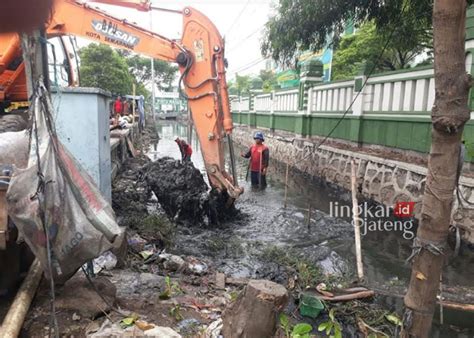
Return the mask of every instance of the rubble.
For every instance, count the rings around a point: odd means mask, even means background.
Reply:
[[[163,268],[169,271],[177,271],[182,269],[185,264],[185,261],[179,256],[178,256],[165,253],[159,255],[160,262],[163,266]]]

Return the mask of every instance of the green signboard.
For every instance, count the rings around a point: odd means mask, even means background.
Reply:
[[[299,84],[299,75],[297,71],[292,69],[291,69],[283,71],[277,74],[277,82],[280,88],[288,88],[297,87]]]

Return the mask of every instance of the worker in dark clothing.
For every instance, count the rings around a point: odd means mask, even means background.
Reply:
[[[183,162],[191,161],[192,149],[190,145],[186,143],[186,141],[179,138],[176,138],[175,141],[177,144],[179,148],[181,154],[181,158]]]
[[[246,154],[242,153],[243,158],[250,158],[251,182],[252,186],[266,187],[266,174],[269,162],[269,151],[268,147],[263,144],[264,140],[264,136],[262,132],[256,132],[254,138],[256,144],[252,145]]]

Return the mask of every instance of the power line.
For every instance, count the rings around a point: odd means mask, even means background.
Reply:
[[[232,75],[236,74],[237,73],[248,69],[258,64],[263,61],[265,61],[265,58],[261,57],[248,63],[238,68],[234,71],[233,70]]]
[[[242,9],[239,13],[235,20],[233,22],[230,27],[227,31],[225,35],[226,37],[229,34],[234,27],[235,25],[239,20],[245,10],[249,4],[250,2],[250,0],[247,0],[247,1]]]
[[[264,24],[260,26],[254,31],[245,37],[241,39],[237,42],[232,44],[227,51],[229,52],[234,50],[238,48],[244,41],[256,34],[262,31],[260,30],[266,25]]]

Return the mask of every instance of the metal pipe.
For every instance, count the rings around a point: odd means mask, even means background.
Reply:
[[[181,10],[177,10],[160,7],[152,6],[150,8],[153,10],[165,12],[167,12],[179,14],[183,14],[183,11]]]
[[[233,180],[233,185],[236,187],[238,187],[238,180],[236,171],[235,160],[235,156],[234,152],[233,143],[232,139],[231,134],[227,134],[229,149],[229,153],[230,157],[232,174]]]

